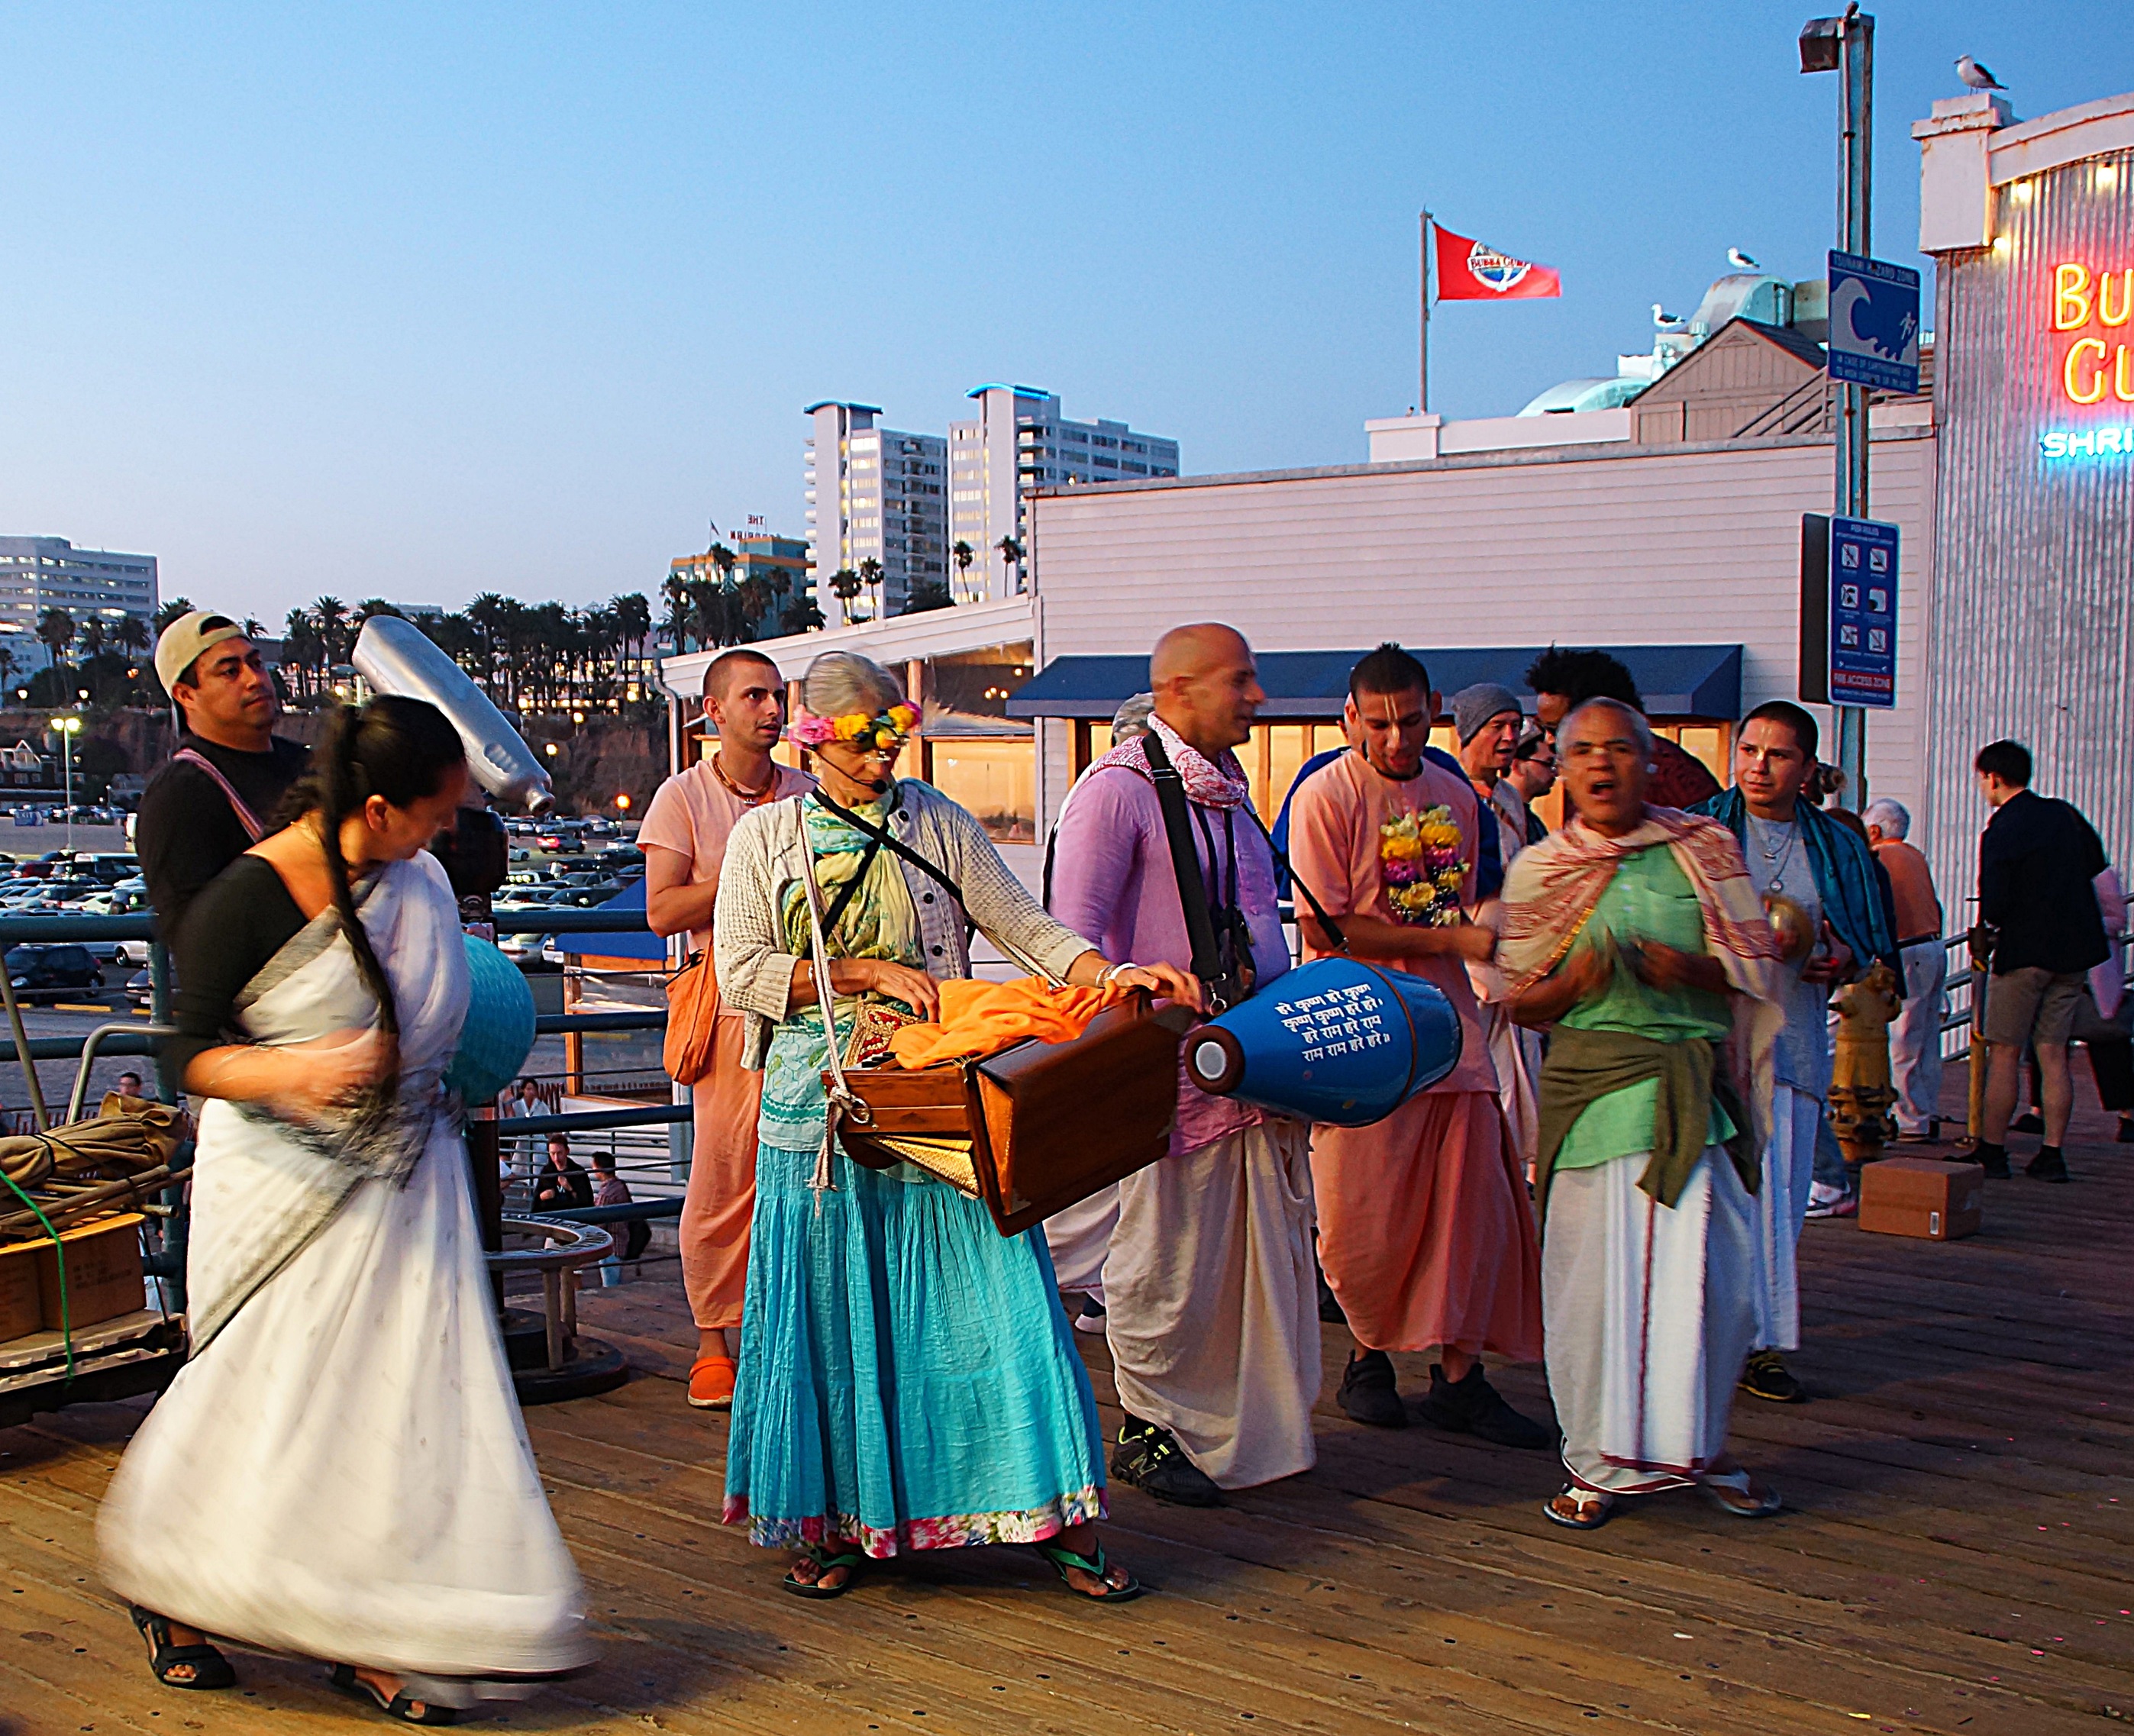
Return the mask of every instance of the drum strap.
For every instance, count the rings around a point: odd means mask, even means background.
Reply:
[[[1213,986],[1224,976],[1199,855],[1192,837],[1184,782],[1171,762],[1160,735],[1152,730],[1142,740],[1162,817],[1191,952],[1190,968],[1204,984]]]

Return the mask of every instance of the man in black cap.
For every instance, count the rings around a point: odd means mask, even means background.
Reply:
[[[179,749],[152,779],[142,798],[136,827],[136,846],[162,939],[173,943],[184,914],[196,894],[251,845],[281,827],[276,815],[282,797],[304,769],[309,751],[303,745],[272,734],[280,712],[277,691],[257,649],[237,621],[214,612],[195,610],[169,624],[157,639],[154,656],[157,674],[181,716]]]

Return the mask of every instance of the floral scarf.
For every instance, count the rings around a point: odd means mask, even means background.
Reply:
[[[1729,1059],[1737,1091],[1751,1108],[1760,1147],[1767,1136],[1775,1040],[1784,1021],[1784,972],[1778,943],[1732,834],[1716,820],[1649,804],[1642,824],[1621,837],[1604,837],[1574,816],[1562,829],[1519,852],[1507,871],[1497,961],[1514,998],[1553,972],[1575,944],[1622,860],[1649,848],[1668,846],[1690,883],[1702,910],[1707,945],[1724,968],[1736,1015]]]
[[[1218,808],[1236,808],[1249,802],[1249,787],[1242,766],[1233,752],[1226,749],[1213,761],[1185,742],[1167,723],[1151,715],[1151,728],[1161,735],[1173,766],[1178,771],[1190,801],[1200,806]],[[1092,770],[1123,766],[1147,779],[1151,776],[1143,740],[1137,737],[1118,745],[1094,763]]]
[[[826,938],[833,956],[915,963],[925,956],[915,912],[894,854],[885,848],[876,850],[862,882]],[[859,870],[871,839],[823,808],[812,794],[804,799],[801,811],[808,843],[816,859],[816,879],[827,910]],[[781,929],[788,951],[806,957],[811,943],[805,888],[797,881],[785,889],[780,911]],[[894,791],[873,803],[850,810],[878,827],[883,827],[896,802]]]

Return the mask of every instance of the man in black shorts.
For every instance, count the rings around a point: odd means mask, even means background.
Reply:
[[[179,748],[147,786],[136,823],[136,846],[161,937],[173,945],[186,909],[198,891],[259,838],[280,828],[276,815],[282,796],[304,769],[309,751],[303,745],[272,734],[280,712],[278,694],[257,649],[230,617],[196,610],[170,624],[158,638],[154,653],[157,673],[182,717]]]
[[[1980,1136],[1973,1154],[1990,1178],[2010,1174],[2004,1141],[2016,1103],[2024,1049],[2032,1048],[2040,1069],[2044,1144],[2025,1172],[2035,1179],[2064,1183],[2069,1178],[2061,1148],[2072,1105],[2067,1045],[2090,968],[2106,961],[2109,947],[2094,882],[2108,865],[2101,841],[2084,817],[2070,804],[2031,793],[2032,756],[2022,745],[2002,740],[1982,749],[1974,761],[1978,784],[1995,812],[1981,839],[1978,918],[1992,938],[1992,962],[1983,1023],[1989,1057]]]

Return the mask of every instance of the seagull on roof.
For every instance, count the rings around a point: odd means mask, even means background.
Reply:
[[[1654,323],[1656,328],[1680,326],[1683,323],[1682,316],[1665,311],[1662,304],[1656,301],[1652,306],[1652,314]]]
[[[2000,83],[1988,69],[1981,65],[1968,53],[1956,59],[1955,65],[1960,80],[1968,88],[1977,90],[2003,90],[2006,88]]]
[[[1737,248],[1731,247],[1727,251],[1727,258],[1730,264],[1736,271],[1755,271],[1761,268],[1756,260]]]

